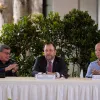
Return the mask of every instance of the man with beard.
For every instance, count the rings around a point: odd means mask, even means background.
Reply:
[[[54,45],[55,44],[49,43],[48,43],[44,45],[44,56],[38,57],[37,58],[34,65],[32,69],[32,76],[36,76],[34,75],[40,73],[38,72],[49,74],[55,74],[57,78],[58,77],[62,77],[62,76],[66,78],[68,77],[67,71],[69,70],[67,69],[65,61],[59,57],[56,56],[56,49]]]
[[[98,59],[94,61],[89,64],[88,69],[86,75],[87,78],[92,78],[92,75],[100,75],[100,42],[96,44],[95,47],[95,54],[97,58]]]
[[[17,76],[16,71],[17,73],[18,67],[15,61],[11,60],[10,57],[10,52],[11,50],[9,46],[5,45],[1,45],[0,48],[0,77],[11,76]]]

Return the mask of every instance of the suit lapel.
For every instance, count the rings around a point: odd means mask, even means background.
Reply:
[[[42,65],[45,71],[46,71],[47,63],[46,59],[44,57],[43,64],[44,65]]]
[[[57,61],[55,57],[53,64],[53,72],[55,72],[57,68]]]

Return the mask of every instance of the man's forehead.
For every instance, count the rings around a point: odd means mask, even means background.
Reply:
[[[54,49],[54,46],[51,44],[47,45],[46,46],[45,44],[44,49]]]

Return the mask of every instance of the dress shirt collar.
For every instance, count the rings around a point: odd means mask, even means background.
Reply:
[[[54,61],[54,60],[53,58],[51,61],[52,65]]]

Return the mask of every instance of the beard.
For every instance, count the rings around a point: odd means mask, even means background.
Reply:
[[[53,59],[54,59],[55,56],[48,55],[44,57],[49,61]]]

